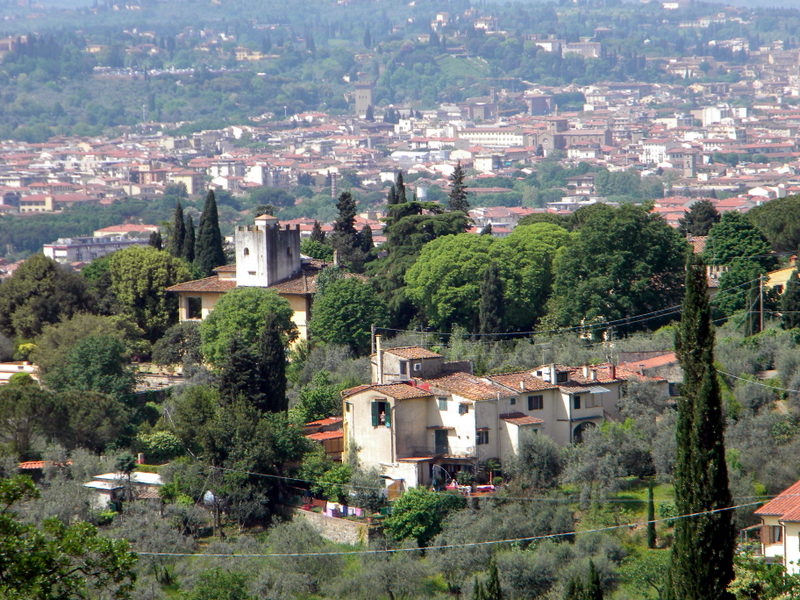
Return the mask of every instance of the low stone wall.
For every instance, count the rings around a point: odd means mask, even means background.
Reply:
[[[366,545],[379,534],[379,526],[345,519],[327,516],[323,514],[292,507],[289,511],[293,519],[303,520],[316,530],[322,537],[335,543],[342,543],[352,545]]]

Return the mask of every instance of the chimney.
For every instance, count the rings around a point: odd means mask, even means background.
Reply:
[[[616,365],[612,363],[610,366],[610,371],[611,379],[614,380],[616,379]]]
[[[644,375],[644,363],[641,363],[637,366],[639,366],[639,375]]]
[[[334,249],[333,252],[333,266],[338,267],[340,266],[338,250]]]
[[[584,365],[582,368],[582,373],[584,378],[588,378],[589,376],[589,369],[588,365]]]
[[[556,372],[556,368],[555,363],[551,363],[549,368],[550,372],[550,383],[556,383],[557,379]]]
[[[383,353],[381,345],[381,335],[377,334],[375,337],[376,349],[377,371],[377,383],[382,385],[383,381]]]
[[[524,380],[520,380],[519,385],[521,391],[525,391],[525,387]]]
[[[592,369],[590,373],[590,377],[591,381],[596,381],[597,379],[597,371],[596,369]]]

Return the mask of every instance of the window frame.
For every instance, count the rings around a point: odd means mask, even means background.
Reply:
[[[391,406],[387,398],[376,398],[371,401],[371,407],[372,427],[382,427],[391,428]],[[381,414],[383,414],[383,423],[380,419]]]
[[[581,404],[582,396],[579,394],[575,394],[572,398],[573,410],[580,410],[581,408]]]
[[[476,445],[489,445],[489,432],[488,427],[484,429],[480,429],[476,430],[475,438],[476,440]]]
[[[529,411],[538,410],[543,410],[544,404],[544,398],[542,394],[536,394],[527,396],[527,403]]]
[[[448,409],[448,397],[446,396],[437,396],[437,407],[439,411],[447,411]]]

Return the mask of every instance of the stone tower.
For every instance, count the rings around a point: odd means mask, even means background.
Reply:
[[[255,219],[254,225],[237,227],[235,235],[236,281],[238,286],[266,287],[300,274],[301,269],[300,250],[300,236],[299,225],[291,230],[288,225],[282,229],[276,218],[269,215],[261,215]]]

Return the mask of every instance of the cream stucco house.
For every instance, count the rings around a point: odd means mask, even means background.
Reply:
[[[800,480],[761,507],[753,513],[761,519],[760,539],[761,543],[761,553],[767,560],[780,561],[785,567],[788,574],[795,574],[800,573]]]
[[[300,228],[281,227],[276,218],[269,215],[261,215],[255,219],[254,225],[237,227],[234,235],[236,264],[217,267],[213,276],[182,283],[169,287],[167,291],[177,293],[179,298],[179,321],[206,319],[222,295],[234,288],[243,286],[271,288],[290,303],[293,313],[293,320],[299,332],[299,339],[307,339],[307,324],[317,275],[327,264],[300,255]]]
[[[346,455],[355,453],[363,466],[378,468],[388,481],[401,482],[403,487],[430,484],[434,471],[441,467],[451,475],[491,459],[506,460],[516,454],[525,436],[548,435],[561,446],[580,441],[586,430],[597,426],[607,418],[615,418],[624,379],[613,365],[574,368],[561,365],[545,365],[531,370],[480,377],[473,375],[468,362],[447,362],[441,355],[420,347],[404,347],[381,350],[378,343],[378,351],[372,355],[373,382],[343,391],[343,425]]]

